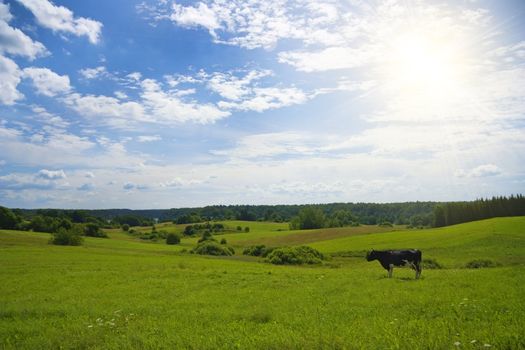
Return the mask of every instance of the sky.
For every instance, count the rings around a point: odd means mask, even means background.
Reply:
[[[449,1],[273,0],[213,0],[191,1],[155,0],[68,1],[30,0],[0,0],[0,205],[23,208],[166,208],[237,204],[300,204],[304,203],[438,201],[466,200],[525,192],[525,1]]]

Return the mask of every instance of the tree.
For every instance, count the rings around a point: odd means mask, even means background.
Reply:
[[[91,223],[87,223],[86,225],[85,223],[84,232],[85,236],[94,237],[107,237],[107,235],[103,232],[101,231],[99,226],[97,224]]]
[[[18,224],[20,223],[20,219],[9,209],[5,207],[0,206],[0,229],[16,229]]]
[[[299,226],[300,229],[313,229],[320,228],[324,227],[325,221],[325,216],[322,210],[312,206],[311,206],[301,209],[298,216]]]
[[[433,226],[436,227],[441,227],[446,226],[445,210],[444,210],[443,206],[436,206],[434,209],[434,219]]]
[[[179,244],[181,240],[181,236],[175,233],[169,233],[166,238],[166,244],[170,245]]]
[[[82,244],[82,238],[81,236],[74,233],[63,228],[61,228],[55,233],[54,233],[52,238],[51,238],[49,243],[56,245],[66,245],[77,246]]]

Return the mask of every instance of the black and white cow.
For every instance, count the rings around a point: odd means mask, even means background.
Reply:
[[[388,276],[392,278],[393,266],[404,266],[408,265],[416,271],[416,279],[419,278],[422,270],[421,266],[422,254],[420,250],[414,249],[408,250],[393,250],[379,251],[373,250],[367,253],[366,257],[367,261],[378,260],[383,267],[388,271]]]

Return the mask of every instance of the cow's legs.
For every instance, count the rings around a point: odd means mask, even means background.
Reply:
[[[395,265],[391,264],[389,266],[388,275],[390,279],[392,276],[394,266]]]
[[[421,274],[422,269],[420,263],[416,263],[415,265],[416,273],[416,279],[419,279]]]

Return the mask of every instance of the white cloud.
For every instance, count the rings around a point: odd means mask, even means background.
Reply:
[[[91,183],[85,183],[78,187],[77,186],[77,190],[82,191],[93,191],[95,189],[95,185]]]
[[[149,142],[153,142],[162,140],[162,138],[158,135],[142,135],[137,137],[137,141],[142,143]]]
[[[183,188],[200,185],[208,182],[208,180],[202,180],[191,178],[193,179],[187,179],[179,177],[177,177],[170,180],[163,182],[159,183],[159,185],[162,189],[164,187]]]
[[[130,101],[131,102],[120,102],[117,98],[100,95],[83,95],[76,93],[71,93],[62,100],[66,103],[65,104],[77,111],[80,114],[86,117],[93,118],[100,118],[100,122],[118,126],[125,126],[131,124],[135,121],[145,119],[143,106],[139,103]]]
[[[141,190],[148,189],[148,186],[144,185],[136,184],[132,182],[126,182],[123,186],[122,188],[127,191],[137,190]]]
[[[155,121],[161,123],[170,123],[193,122],[203,124],[211,123],[229,116],[230,112],[224,111],[211,104],[201,104],[191,101],[185,102],[175,93],[163,90],[157,81],[152,79],[146,79],[141,82],[142,90],[141,97],[144,105],[151,114]]]
[[[18,67],[16,63],[10,59],[0,55],[0,104],[11,105],[25,96],[16,89],[21,79],[21,72]]]
[[[99,41],[102,27],[102,23],[94,20],[82,17],[75,17],[72,11],[63,6],[56,6],[51,2],[47,0],[17,0],[33,13],[38,23],[42,26],[50,29],[55,32],[63,32],[72,34],[78,36],[87,36],[90,42],[95,44]]]
[[[99,67],[82,69],[78,72],[86,79],[96,79],[104,76],[108,74],[107,70],[105,66],[97,66]]]
[[[206,28],[210,30],[210,34],[215,35],[214,30],[220,28],[219,20],[213,10],[209,8],[206,4],[199,2],[197,7],[185,7],[181,5],[174,3],[173,6],[173,12],[170,17],[171,20],[182,26],[188,27],[201,26]]]
[[[457,177],[464,177],[479,178],[495,176],[499,175],[503,173],[501,169],[497,166],[493,164],[484,164],[476,167],[468,171],[461,169],[458,170],[453,174]]]
[[[95,177],[94,173],[89,171],[90,172],[86,172],[85,175],[86,178],[93,178]]]
[[[217,105],[224,109],[242,110],[247,111],[251,110],[261,112],[271,109],[275,109],[293,105],[305,103],[309,98],[303,91],[295,87],[291,88],[253,88],[252,93],[249,97],[239,102],[221,101]]]
[[[51,125],[58,128],[67,128],[70,124],[69,122],[65,120],[61,117],[54,114],[50,113],[44,108],[40,106],[35,105],[31,105],[31,110],[35,113],[39,120],[46,124]]]
[[[61,76],[47,68],[42,68],[30,67],[23,70],[23,77],[28,78],[32,80],[34,86],[39,94],[51,97],[61,94],[69,92],[71,89],[69,77],[66,75]]]
[[[129,96],[125,93],[121,91],[115,91],[114,94],[117,98],[121,100],[129,98],[127,97]]]
[[[308,44],[323,42],[338,43],[342,38],[337,32],[330,30],[330,26],[340,20],[339,13],[342,9],[332,2],[304,1],[295,0],[289,1],[282,0],[270,2],[262,0],[247,1],[239,0],[234,0],[226,2],[221,0],[200,1],[195,5],[184,6],[179,4],[166,1],[161,2],[155,7],[143,7],[139,9],[151,13],[155,20],[169,19],[179,26],[186,27],[201,27],[207,29],[216,42],[239,46],[250,49],[262,47],[269,49],[275,46],[280,39],[296,39]]]
[[[237,101],[248,95],[252,94],[252,86],[253,82],[272,74],[272,72],[268,70],[259,71],[255,70],[248,71],[244,77],[240,78],[232,74],[218,72],[211,74],[208,78],[207,86],[213,91],[217,93],[224,98],[231,100]],[[204,73],[203,76],[207,76]]]
[[[62,170],[57,170],[55,171],[51,170],[43,169],[38,172],[37,176],[44,179],[50,180],[65,179],[66,175],[64,171]]]
[[[317,51],[292,51],[279,53],[279,62],[289,64],[293,66],[298,70],[308,72],[344,69],[359,67],[364,65],[370,63],[370,53],[363,49],[356,49],[349,47],[330,47]]]
[[[13,18],[9,10],[9,5],[2,2],[0,2],[0,54],[4,53],[26,57],[32,60],[40,56],[47,55],[47,50],[42,43],[34,41],[20,30],[12,27],[8,24]]]

